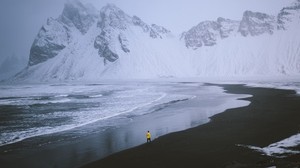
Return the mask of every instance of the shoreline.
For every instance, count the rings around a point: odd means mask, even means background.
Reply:
[[[80,127],[67,131],[25,139],[26,140],[0,147],[0,162],[8,168],[27,167],[59,167],[63,168],[78,167],[88,163],[120,151],[140,145],[145,142],[144,132],[150,129],[153,140],[163,135],[170,133],[188,129],[209,122],[211,116],[224,111],[229,108],[244,106],[248,105],[249,101],[241,101],[236,99],[249,96],[250,95],[242,95],[226,94],[220,86],[206,86],[201,83],[168,83],[154,86],[169,94],[175,96],[153,105],[146,109],[137,110],[136,115],[132,114],[121,116],[108,120],[104,124],[102,121],[91,124],[84,127]],[[141,114],[145,112],[151,112],[149,113]],[[180,95],[184,95],[183,99]]]
[[[238,144],[258,146],[259,147],[265,147],[271,144],[282,140],[296,134],[300,131],[300,97],[296,95],[296,91],[268,88],[248,87],[244,85],[231,85],[214,85],[223,87],[226,93],[237,94],[249,94],[254,96],[241,100],[247,100],[251,102],[249,106],[231,109],[229,109],[212,117],[209,123],[186,130],[168,134],[155,139],[151,144],[145,144],[113,154],[107,157],[83,166],[83,168],[104,167],[187,167],[193,167],[197,166],[206,167],[267,167],[273,166],[282,167],[300,167],[300,154],[291,155],[285,158],[276,158],[264,155],[256,151],[238,146]],[[300,149],[298,145],[297,149]]]

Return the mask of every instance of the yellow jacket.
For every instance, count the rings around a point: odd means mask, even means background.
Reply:
[[[148,140],[149,138],[150,140],[151,136],[150,132],[147,132],[146,137]]]

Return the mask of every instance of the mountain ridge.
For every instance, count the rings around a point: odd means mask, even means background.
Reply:
[[[12,81],[46,81],[91,80],[110,78],[116,79],[121,78],[154,78],[177,77],[226,76],[279,75],[298,75],[300,71],[300,61],[299,40],[293,38],[295,34],[299,34],[299,16],[300,2],[297,0],[293,5],[283,8],[276,17],[259,12],[245,11],[241,21],[219,18],[215,21],[204,21],[183,33],[177,39],[169,29],[153,24],[147,24],[136,16],[130,16],[113,4],[106,5],[100,11],[96,11],[93,7],[84,5],[78,1],[67,3],[61,15],[56,19],[49,18],[46,24],[41,29],[33,43],[30,52],[30,58],[27,68],[14,77]],[[265,45],[270,39],[274,41],[271,46],[262,47],[257,44]],[[273,52],[278,44],[281,51]]]

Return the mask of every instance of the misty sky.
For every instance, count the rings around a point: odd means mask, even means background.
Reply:
[[[150,0],[80,0],[84,3],[91,3],[98,9],[108,3],[113,3],[130,15],[135,15],[139,17],[148,24],[154,23],[163,26],[177,34],[187,30],[196,25],[201,21],[208,20],[215,20],[220,16],[231,19],[240,20],[244,11],[249,10],[268,13],[269,14],[277,14],[281,8],[293,2],[293,0]],[[0,19],[1,23],[0,30],[0,64],[4,58],[13,54],[24,58],[28,58],[31,45],[40,28],[46,21],[48,17],[56,18],[61,14],[65,0],[0,0]]]

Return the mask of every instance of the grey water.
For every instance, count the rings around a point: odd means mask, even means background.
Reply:
[[[144,143],[146,130],[150,130],[154,139],[171,132],[187,129],[208,122],[210,117],[227,109],[242,106],[247,106],[248,102],[236,99],[249,95],[235,95],[224,93],[222,88],[214,86],[208,86],[201,83],[175,83],[170,82],[160,83],[141,82],[135,83],[126,83],[65,84],[8,85],[0,85],[0,146],[0,160],[6,167],[17,167],[26,165],[28,167],[77,167],[121,150],[126,149]]]

